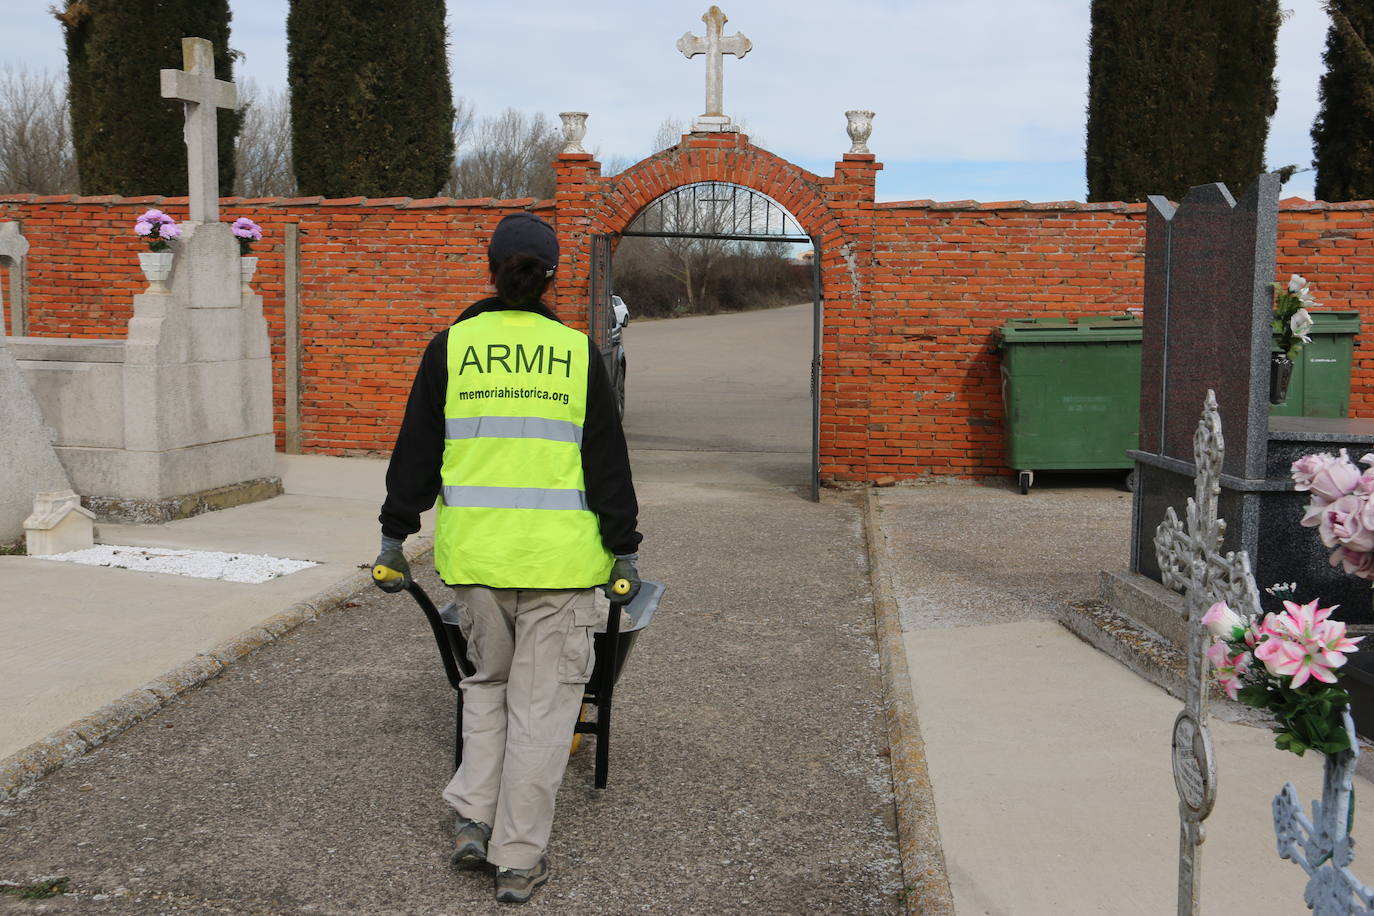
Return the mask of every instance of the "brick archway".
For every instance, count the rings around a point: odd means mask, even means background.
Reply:
[[[564,256],[555,297],[560,312],[585,327],[593,236],[620,234],[643,208],[674,188],[705,181],[729,182],[767,194],[790,212],[808,235],[819,242],[823,304],[820,409],[820,479],[827,483],[866,482],[870,403],[866,379],[870,359],[871,299],[869,294],[873,255],[874,178],[881,167],[874,156],[846,154],[836,165],[833,178],[822,178],[750,143],[746,135],[735,133],[685,134],[681,142],[612,177],[601,177],[600,165],[588,154],[562,154],[554,163],[557,178],[554,215]]]

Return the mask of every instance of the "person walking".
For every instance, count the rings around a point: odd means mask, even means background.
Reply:
[[[533,214],[519,211],[500,220],[488,244],[488,264],[496,295],[469,306],[453,325],[432,338],[421,359],[386,475],[387,495],[380,512],[381,549],[376,562],[403,574],[378,586],[390,592],[410,586],[410,572],[401,544],[420,527],[419,516],[439,499],[434,546],[435,569],[453,594],[474,673],[461,681],[463,758],[442,796],[456,812],[457,838],[451,861],[462,868],[494,864],[496,900],[523,903],[549,876],[546,845],[584,689],[594,667],[593,630],[598,621],[594,590],[625,578],[632,588],[615,599],[626,602],[639,590],[637,505],[624,435],[602,356],[586,335],[564,325],[540,299],[558,267],[559,249],[553,228]]]

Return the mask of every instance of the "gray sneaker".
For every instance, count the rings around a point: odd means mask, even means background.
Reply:
[[[491,833],[491,827],[483,823],[458,816],[456,824],[457,828],[455,848],[450,863],[462,869],[478,869],[486,863],[487,846]]]
[[[523,903],[529,900],[535,889],[547,881],[549,876],[549,868],[547,858],[543,856],[533,868],[525,869],[498,868],[495,883],[497,901],[507,903]]]

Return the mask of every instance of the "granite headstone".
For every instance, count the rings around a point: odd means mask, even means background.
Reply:
[[[1177,207],[1159,196],[1148,199],[1139,449],[1130,453],[1137,463],[1130,569],[1157,581],[1162,577],[1151,544],[1168,506],[1182,504],[1195,487],[1192,437],[1197,408],[1210,388],[1215,390],[1227,443],[1218,510],[1228,523],[1222,550],[1248,552],[1260,585],[1297,581],[1301,598],[1321,597],[1324,604],[1341,604],[1339,615],[1351,623],[1374,623],[1370,584],[1331,568],[1315,531],[1298,526],[1306,496],[1293,490],[1289,467],[1302,454],[1348,448],[1355,459],[1374,448],[1374,423],[1361,420],[1269,417],[1269,381],[1274,278],[1277,249],[1278,176],[1265,173],[1238,202],[1221,183],[1193,187]]]

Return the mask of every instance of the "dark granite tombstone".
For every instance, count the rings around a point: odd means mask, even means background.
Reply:
[[[1181,511],[1194,490],[1193,434],[1208,388],[1216,391],[1226,448],[1218,513],[1228,524],[1223,550],[1247,550],[1259,585],[1297,581],[1301,598],[1341,604],[1338,616],[1354,624],[1374,623],[1370,584],[1331,567],[1315,530],[1298,526],[1307,499],[1292,489],[1290,464],[1303,454],[1348,448],[1353,459],[1374,451],[1374,421],[1270,417],[1268,397],[1279,183],[1277,175],[1265,174],[1238,203],[1221,183],[1193,187],[1177,208],[1159,196],[1148,200],[1139,449],[1130,453],[1136,462],[1131,570],[1160,581],[1153,536],[1170,505]]]

